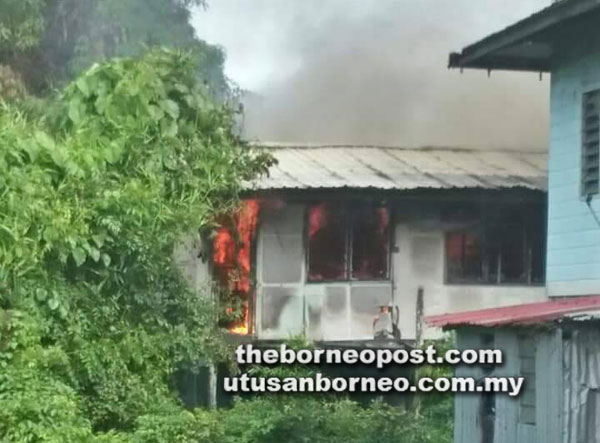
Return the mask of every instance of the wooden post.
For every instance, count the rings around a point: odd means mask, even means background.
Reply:
[[[216,368],[215,364],[211,362],[208,366],[209,370],[208,397],[208,404],[209,408],[213,409],[217,407],[218,403],[217,402],[218,380],[217,368]]]
[[[416,344],[417,346],[421,344],[422,334],[422,320],[424,308],[424,288],[420,286],[417,293],[416,314]]]

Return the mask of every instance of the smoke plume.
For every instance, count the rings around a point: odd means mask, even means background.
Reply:
[[[302,1],[260,0],[249,2],[230,0],[218,0],[205,11],[195,14],[193,23],[200,37],[224,45],[229,57],[229,74],[235,81],[250,73],[255,73],[245,100],[246,115],[243,127],[248,138],[269,141],[309,142],[419,146],[428,145],[544,149],[547,141],[549,84],[547,76],[540,82],[537,74],[492,72],[490,79],[484,71],[450,71],[446,69],[448,53],[461,48],[549,4],[549,0],[515,0],[511,2],[492,0],[395,0],[358,1],[350,0]]]

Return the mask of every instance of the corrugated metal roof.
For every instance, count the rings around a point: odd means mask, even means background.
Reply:
[[[370,188],[386,190],[473,188],[496,189],[520,187],[538,190],[547,190],[547,157],[545,153],[533,151],[484,150],[457,148],[408,148],[375,146],[279,145],[264,146],[279,162],[270,169],[269,176],[259,180],[250,187],[256,190],[284,189],[349,188],[361,189]]]
[[[587,297],[573,297],[549,300],[545,302],[531,303],[513,306],[432,316],[426,317],[426,321],[428,325],[436,327],[483,326],[488,327],[506,325],[523,325],[548,322],[568,318],[593,318],[600,309],[600,296],[589,296]]]

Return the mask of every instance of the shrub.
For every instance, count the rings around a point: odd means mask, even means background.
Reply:
[[[197,236],[214,228],[216,219],[236,208],[242,183],[265,171],[270,159],[243,144],[234,133],[234,115],[227,107],[211,103],[196,76],[197,65],[188,54],[156,49],[139,58],[119,59],[92,68],[44,106],[23,113],[16,105],[0,104],[0,309],[4,311],[0,344],[2,368],[1,396],[8,406],[0,412],[0,441],[83,441],[92,433],[110,432],[101,438],[119,438],[136,427],[140,416],[163,414],[173,417],[183,413],[169,380],[174,367],[182,361],[196,361],[201,357],[223,359],[228,355],[207,297],[189,290],[173,260],[174,247],[184,234]]]

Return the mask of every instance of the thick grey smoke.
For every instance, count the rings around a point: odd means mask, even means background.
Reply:
[[[521,74],[493,72],[490,79],[483,71],[461,72],[446,70],[448,54],[547,5],[549,0],[361,0],[253,0],[216,0],[206,12],[196,14],[194,20],[200,37],[223,44],[235,69],[229,72],[234,81],[253,71],[251,91],[246,100],[245,131],[248,137],[267,141],[314,142],[419,146],[424,145],[450,145],[545,149],[548,120],[548,80],[539,81],[537,74]],[[247,72],[239,61],[240,52],[245,56]]]

